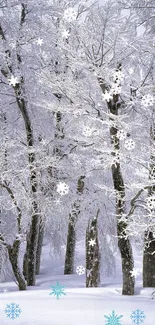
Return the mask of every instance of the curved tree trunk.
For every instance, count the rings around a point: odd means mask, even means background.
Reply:
[[[18,263],[19,251],[20,246],[20,242],[16,240],[15,242],[14,240],[13,246],[8,245],[7,247],[8,251],[9,258],[13,271],[15,278],[16,278],[19,289],[20,290],[26,290],[26,283],[23,277],[23,276],[20,271]]]
[[[100,255],[98,239],[97,220],[99,212],[99,210],[98,210],[96,219],[95,217],[88,226],[86,233],[86,287],[98,287],[100,283]],[[94,245],[89,244],[91,243],[90,240],[94,240]]]

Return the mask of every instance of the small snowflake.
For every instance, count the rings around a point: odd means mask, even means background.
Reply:
[[[87,137],[90,137],[92,135],[93,131],[92,129],[88,127],[84,127],[84,129],[82,133],[84,135]]]
[[[17,86],[15,85],[19,83],[19,78],[18,77],[14,77],[12,74],[11,78],[8,79],[10,85],[12,85],[13,87]]]
[[[39,38],[36,40],[37,45],[40,45],[40,47],[43,43],[43,39]]]
[[[151,195],[153,196],[149,196],[147,199],[147,203],[146,203],[148,208],[151,209],[155,208],[155,195]]]
[[[114,310],[113,310],[111,315],[108,316],[104,315],[104,316],[107,320],[107,321],[106,325],[121,325],[120,320],[123,316],[124,315],[117,316],[119,315],[116,315]]]
[[[7,293],[8,291],[7,287],[6,289],[5,287],[3,290],[3,293]]]
[[[57,300],[58,300],[61,295],[66,295],[65,291],[64,293],[64,288],[66,288],[58,283],[60,282],[56,282],[56,285],[55,286],[51,286],[51,287],[53,291],[48,295],[52,295],[56,296]]]
[[[130,271],[131,275],[131,276],[136,278],[141,272],[141,269],[136,269],[134,267],[132,271]]]
[[[116,71],[113,75],[113,80],[117,82],[118,82],[124,79],[124,73],[123,75],[122,71],[118,70],[120,71]]]
[[[62,33],[62,37],[66,39],[68,38],[70,34],[69,31],[70,30],[64,30]]]
[[[127,133],[123,130],[119,130],[117,133],[117,137],[121,140],[125,140],[127,136]]]
[[[71,21],[76,20],[77,16],[77,13],[73,8],[69,7],[71,8],[67,8],[64,12],[64,19],[68,21],[69,22],[73,22]]]
[[[143,106],[147,108],[149,106],[153,106],[154,103],[154,99],[152,95],[148,94],[144,96],[143,97],[141,102]]]
[[[79,275],[85,274],[85,268],[81,265],[76,268],[76,273]]]
[[[133,311],[130,317],[132,320],[132,322],[136,324],[137,325],[138,325],[144,322],[144,320],[146,317],[143,311],[142,311],[138,309],[134,311]]]
[[[65,183],[63,182],[59,182],[61,183],[57,184],[57,191],[60,195],[64,195],[68,194],[69,190],[69,186]]]
[[[107,91],[106,90],[104,94],[102,94],[102,96],[103,100],[108,102],[113,99],[113,97],[111,93]]]
[[[89,245],[93,247],[96,243],[95,239],[90,239],[90,241],[88,241]]]
[[[135,147],[135,142],[131,139],[127,139],[125,142],[124,147],[128,150],[133,150]]]
[[[21,313],[21,308],[20,310],[19,305],[16,304],[12,302],[13,303],[8,304],[7,306],[6,304],[6,309],[4,311],[7,317],[13,320],[14,320],[14,319],[19,317]]]

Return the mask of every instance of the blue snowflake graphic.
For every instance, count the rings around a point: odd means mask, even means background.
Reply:
[[[107,321],[106,325],[123,325],[120,323],[120,319],[124,316],[123,315],[117,316],[119,315],[116,315],[114,310],[113,310],[111,315],[108,316],[104,315],[104,316],[107,320]]]
[[[143,311],[142,311],[138,309],[134,311],[133,311],[130,317],[131,317],[133,323],[136,323],[134,324],[138,325],[144,322],[144,320],[146,317]]]
[[[66,293],[62,291],[64,291],[64,286],[62,286],[58,283],[60,282],[56,282],[56,285],[55,286],[51,286],[51,288],[54,290],[48,295],[52,295],[56,296],[56,297],[58,300],[61,295],[66,295]]]
[[[4,311],[7,317],[13,320],[19,317],[21,313],[21,308],[20,310],[19,305],[18,305],[13,302],[11,303],[7,305],[6,304],[6,309]]]

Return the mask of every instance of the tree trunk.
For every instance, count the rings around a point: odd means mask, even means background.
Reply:
[[[42,249],[44,234],[44,224],[43,226],[42,222],[40,222],[39,229],[38,243],[36,255],[36,275],[39,275],[40,273],[40,269],[41,257]]]
[[[78,217],[80,213],[80,197],[74,204],[71,212],[69,215],[68,231],[67,238],[66,253],[65,257],[65,261],[64,274],[73,274],[74,270],[74,261],[75,253],[76,237],[75,226],[78,219]],[[79,196],[83,194],[84,187],[84,183],[83,180],[85,177],[86,176],[82,176],[78,179],[77,190],[77,196]]]
[[[18,263],[19,251],[20,246],[20,242],[16,240],[13,244],[12,248],[10,245],[7,246],[9,258],[12,268],[14,274],[18,284],[19,290],[26,290],[26,283],[20,271]]]
[[[97,217],[92,220],[90,226],[89,224],[86,233],[86,287],[98,287],[100,283],[100,255],[98,239],[97,223],[98,213],[99,215],[99,211],[98,209],[97,216]],[[94,240],[95,244],[94,245],[90,245],[90,241],[93,240]]]
[[[143,261],[143,287],[155,287],[155,240],[153,232],[151,229],[147,229],[149,230],[145,232],[144,237],[144,242]],[[155,157],[154,152],[155,136],[155,132],[154,119],[152,119],[152,124],[150,128],[150,138],[152,153],[151,151],[150,163],[149,180],[153,182],[154,184],[155,178]],[[153,184],[150,189],[148,191],[148,197],[153,196],[155,195],[155,187]],[[148,224],[149,222],[149,213],[154,214],[155,214],[155,207],[151,207],[153,208],[148,210]]]
[[[116,208],[117,226],[118,242],[118,246],[120,251],[122,264],[123,282],[122,295],[134,295],[134,286],[135,282],[132,276],[131,272],[134,267],[133,255],[131,246],[130,241],[126,233],[127,224],[125,222],[121,221],[121,217],[125,214],[125,188],[123,178],[121,171],[121,167],[119,158],[120,146],[119,139],[117,136],[117,126],[115,126],[115,117],[118,116],[118,110],[121,105],[119,95],[113,95],[113,99],[108,102],[107,103],[108,108],[111,115],[110,119],[111,123],[110,131],[111,143],[113,147],[112,155],[113,159],[113,162],[111,167],[112,173],[113,182],[116,195]],[[101,79],[98,80],[103,93],[110,90],[105,84],[103,79],[99,78]],[[121,70],[121,65],[119,65],[118,70]]]
[[[153,237],[153,233],[149,231],[147,234],[147,232],[145,233],[144,244],[143,263],[143,287],[155,287],[155,238]]]
[[[69,220],[68,228],[67,243],[66,250],[65,263],[64,274],[73,274],[74,270],[74,265],[75,249],[76,239],[75,226],[74,217],[70,216],[72,215],[70,213]]]

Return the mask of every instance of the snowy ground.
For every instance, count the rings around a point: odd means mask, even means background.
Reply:
[[[71,276],[63,275],[63,260],[52,261],[49,256],[49,246],[43,246],[43,253],[41,275],[37,277],[37,286],[33,288],[29,288],[27,292],[18,292],[16,285],[12,282],[0,283],[0,325],[7,325],[11,323],[21,325],[103,325],[107,324],[107,319],[103,316],[112,314],[113,309],[118,316],[123,315],[123,317],[117,322],[109,323],[109,325],[123,325],[138,324],[155,325],[155,300],[150,300],[150,295],[153,291],[153,288],[143,289],[142,286],[141,277],[137,277],[136,284],[135,296],[129,297],[125,296],[121,296],[121,278],[118,273],[116,279],[107,278],[102,281],[102,286],[99,288],[85,288],[85,275],[80,276],[76,274]],[[5,312],[6,305],[13,302],[18,304],[22,311],[19,317],[13,320],[7,318]],[[65,286],[64,291],[66,295],[61,296],[59,300],[49,294],[51,293],[51,286],[55,285],[57,281],[61,284]],[[138,309],[144,312],[146,317],[144,322],[133,323],[130,317],[132,312]],[[76,265],[84,264],[84,257],[79,242],[79,249],[78,260],[81,262]],[[141,261],[140,257],[136,259],[136,267],[140,267]],[[8,289],[8,293],[3,293],[4,288]]]

